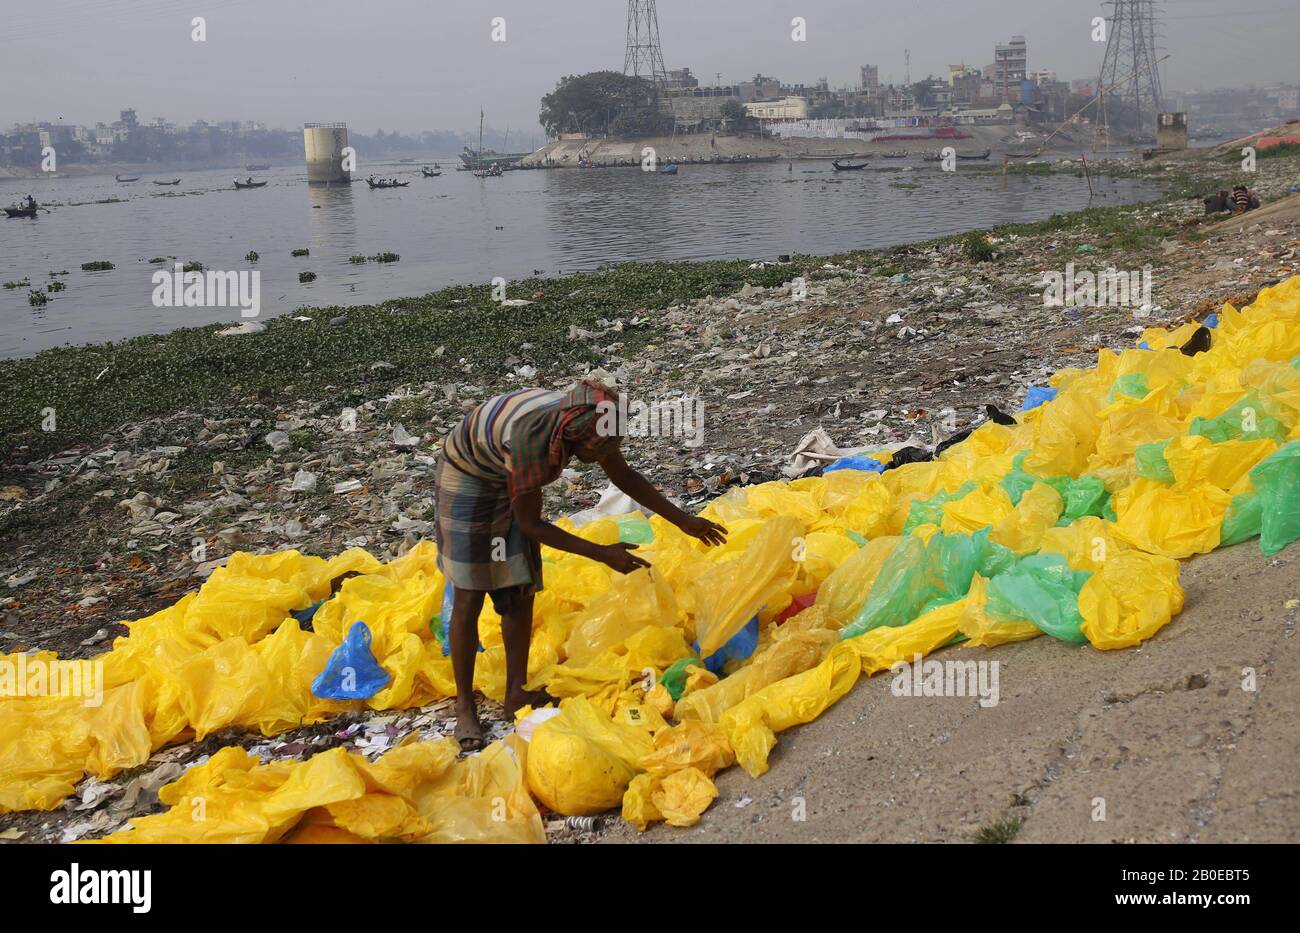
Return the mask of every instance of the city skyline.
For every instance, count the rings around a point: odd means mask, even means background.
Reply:
[[[360,133],[462,130],[477,125],[480,105],[493,127],[537,134],[538,101],[564,75],[604,69],[622,70],[625,3],[547,7],[511,0],[473,9],[433,9],[417,0],[376,0],[362,8],[336,0],[316,0],[308,7],[296,1],[207,0],[188,12],[160,0],[50,0],[14,16],[3,44],[7,92],[0,104],[0,127],[43,120],[93,126],[126,107],[136,107],[143,123],[161,115],[180,125],[238,119],[287,129],[312,120],[345,120]],[[1096,76],[1104,46],[1090,41],[1091,17],[1105,14],[1102,4],[1079,6],[1060,0],[971,0],[958,6],[937,0],[917,0],[903,7],[838,0],[725,2],[698,9],[678,0],[659,0],[659,19],[666,66],[691,68],[702,83],[741,81],[763,72],[793,84],[827,78],[832,87],[855,85],[861,64],[875,64],[882,83],[903,83],[907,49],[912,80],[945,74],[956,61],[977,69],[993,62],[994,45],[1018,34],[1027,37],[1030,69],[1050,69],[1066,80]],[[1168,91],[1297,81],[1286,40],[1300,25],[1300,8],[1280,9],[1274,0],[1248,0],[1244,9],[1223,15],[1207,0],[1164,0],[1162,78]],[[1224,31],[1229,14],[1268,28]],[[206,42],[192,42],[192,17],[205,17]],[[805,20],[807,42],[791,41],[791,19]],[[491,41],[495,16],[504,18],[504,42]],[[1220,55],[1201,55],[1203,47],[1216,47]],[[872,21],[889,16],[885,30]]]

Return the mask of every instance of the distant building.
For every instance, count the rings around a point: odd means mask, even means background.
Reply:
[[[1005,101],[1015,101],[1021,99],[1021,86],[1027,75],[1027,46],[1024,36],[1012,36],[1008,43],[995,45],[994,72],[993,76],[995,93]]]
[[[681,68],[667,71],[666,87],[675,88],[695,88],[699,86],[698,80],[691,72],[690,68]]]
[[[744,104],[747,115],[763,123],[784,122],[807,119],[809,114],[808,99],[801,97],[788,96],[766,100],[755,100]]]
[[[872,98],[876,97],[879,89],[879,70],[877,65],[871,65],[867,64],[860,67],[860,86],[862,91],[866,93]]]

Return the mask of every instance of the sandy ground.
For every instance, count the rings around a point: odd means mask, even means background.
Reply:
[[[962,842],[1000,819],[1022,819],[1016,842],[1300,842],[1300,743],[1294,714],[1300,702],[1300,656],[1296,636],[1300,549],[1294,546],[1268,559],[1252,541],[1184,563],[1185,611],[1141,649],[1102,652],[1045,638],[989,649],[950,648],[931,657],[999,661],[1000,703],[983,709],[974,698],[894,697],[889,673],[859,681],[851,693],[815,722],[779,735],[769,773],[756,781],[736,767],[717,776],[718,799],[695,828],[677,829],[659,824],[642,835],[619,820],[601,835],[604,841],[690,842]],[[1256,691],[1242,689],[1245,669],[1256,671]],[[1102,800],[1106,819],[1094,820]]]

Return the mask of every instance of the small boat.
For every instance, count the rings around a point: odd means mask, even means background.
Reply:
[[[412,163],[415,161],[413,158],[403,158],[398,161],[403,164]]]
[[[241,182],[237,180],[234,183],[235,188],[240,190],[245,189],[260,188],[266,186],[269,182],[251,182],[253,181]]]
[[[1027,152],[1007,152],[1003,154],[1010,159],[1029,159],[1034,158],[1041,154],[1041,149]]]
[[[175,186],[180,184],[181,179],[178,178],[171,181],[152,181],[152,184],[159,186]]]
[[[421,169],[423,177],[429,178],[441,176],[441,171],[434,170],[424,167]]]
[[[958,153],[956,157],[960,160],[988,160],[991,154],[991,149],[985,149],[982,153],[976,154],[964,154]]]
[[[882,158],[893,159],[899,159],[906,158],[909,154],[905,149],[900,151],[890,152],[882,154]]]
[[[678,165],[674,164],[664,166],[660,170],[660,174],[671,175],[676,175],[678,172]]]
[[[861,170],[866,168],[868,163],[865,161],[859,164],[845,163],[835,160],[832,164],[833,169],[837,171],[846,171]]]
[[[923,161],[930,162],[937,162],[942,161],[944,157],[942,153],[929,153],[922,156]]]
[[[255,164],[250,164],[246,166],[246,170],[251,172],[266,171],[270,169],[270,165],[265,163],[257,163]]]
[[[119,175],[115,175],[115,181],[122,183],[131,183],[140,180],[140,176],[130,177],[126,177]]]
[[[11,207],[3,209],[7,217],[12,218],[35,218],[37,215],[38,207]]]
[[[410,182],[382,181],[378,181],[368,178],[366,181],[371,190],[406,187]]]

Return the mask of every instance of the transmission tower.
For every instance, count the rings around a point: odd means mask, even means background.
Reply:
[[[658,88],[666,82],[667,75],[661,50],[655,0],[628,0],[627,32],[624,75],[647,78]]]
[[[1128,131],[1138,135],[1155,135],[1158,112],[1162,111],[1163,101],[1156,51],[1156,24],[1158,13],[1155,0],[1108,0],[1113,14],[1106,19],[1109,31],[1098,87],[1099,100],[1098,127],[1106,135],[1111,129]]]

